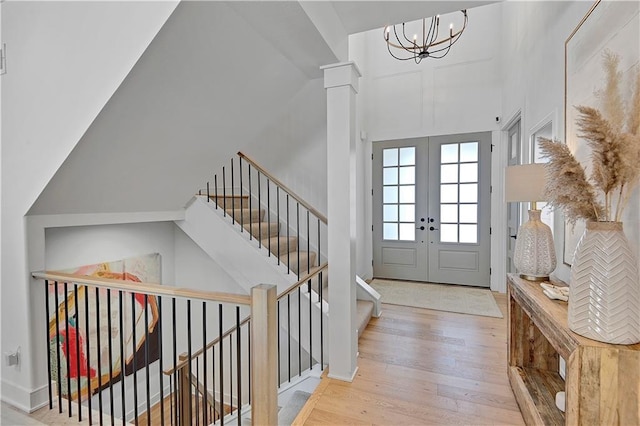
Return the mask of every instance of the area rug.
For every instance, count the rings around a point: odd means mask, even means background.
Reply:
[[[370,284],[373,288],[381,294],[382,303],[407,306],[459,313],[492,317],[502,318],[503,316],[490,290],[463,286],[398,281],[378,279],[374,279]]]

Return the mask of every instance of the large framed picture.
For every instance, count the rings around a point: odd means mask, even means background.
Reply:
[[[591,172],[590,151],[586,142],[578,137],[576,126],[577,113],[575,106],[582,105],[601,108],[597,91],[604,89],[606,73],[603,67],[603,54],[607,50],[619,56],[623,87],[633,87],[633,81],[640,66],[640,1],[611,1],[597,0],[565,42],[565,98],[564,109],[565,141],[577,159],[586,167],[587,177]],[[639,191],[637,187],[623,217],[625,234],[637,253],[640,245],[640,202]],[[566,265],[571,265],[576,247],[585,227],[584,222],[580,221],[574,227],[565,222],[563,260]],[[624,91],[625,100],[629,102],[631,95],[630,91]]]

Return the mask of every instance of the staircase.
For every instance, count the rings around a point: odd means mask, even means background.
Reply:
[[[288,235],[289,229],[278,222],[267,220],[266,210],[257,206],[253,208],[249,207],[249,195],[209,195],[210,200],[223,210],[225,215],[231,217],[233,223],[237,223],[255,239],[259,248],[268,250],[270,254],[277,257],[278,263],[287,267],[287,273],[294,274],[301,278],[318,266],[317,261],[318,257],[316,251],[311,251],[300,245],[297,235]],[[370,300],[357,299],[357,315],[358,335],[365,329],[374,313],[375,304]],[[315,286],[314,291],[321,295],[324,301],[329,302],[329,286],[328,274],[323,274],[322,291]]]

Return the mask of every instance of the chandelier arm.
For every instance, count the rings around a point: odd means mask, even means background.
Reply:
[[[436,24],[433,25],[433,30],[429,30],[429,44],[425,40],[424,47],[426,49],[432,46],[434,41],[438,40],[438,31],[440,27],[439,22],[436,22],[436,18],[434,17],[431,21],[431,22]]]
[[[402,32],[404,39],[408,42],[413,45],[415,43],[410,40],[409,39],[406,35],[405,28],[405,23],[403,23],[402,26]],[[402,41],[398,38],[397,38],[399,43],[402,44]],[[395,27],[394,25],[394,29],[395,31]]]
[[[394,33],[399,44],[400,45],[396,45],[388,42],[387,44],[395,47],[398,48],[404,49],[404,50],[413,54],[415,53],[415,48],[413,47],[409,48],[404,45],[397,34],[396,28],[394,25]],[[403,26],[403,33],[404,31],[404,24]]]
[[[442,47],[439,48],[429,53],[437,53],[441,51],[450,49],[451,47],[452,46],[459,40],[461,32],[456,33],[458,34],[454,34],[454,37],[447,40],[448,41],[450,41],[450,44],[446,46]]]
[[[387,48],[388,46],[388,50],[391,56],[395,59],[403,61],[414,59],[414,57],[403,58],[397,57],[399,56],[394,55],[390,48],[390,46],[388,43]]]

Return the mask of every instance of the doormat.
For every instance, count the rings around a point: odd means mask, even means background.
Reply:
[[[424,283],[375,279],[369,284],[380,293],[382,303],[407,306],[466,314],[502,318],[504,318],[490,290],[464,286]]]

